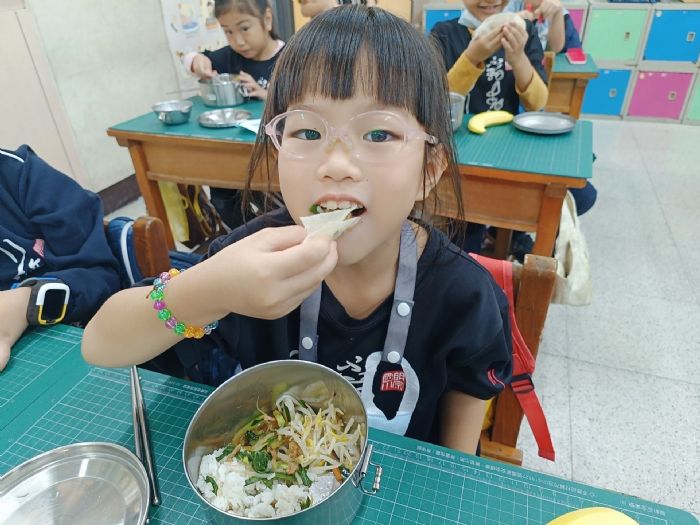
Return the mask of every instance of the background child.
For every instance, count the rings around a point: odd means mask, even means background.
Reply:
[[[267,89],[279,52],[285,43],[278,39],[273,27],[273,15],[268,0],[215,0],[215,15],[230,45],[215,51],[206,51],[202,53],[190,53],[184,57],[184,64],[187,70],[202,78],[211,78],[218,73],[239,74],[241,81],[247,89],[250,96],[264,100],[267,95]]]
[[[296,35],[280,58],[263,118],[268,135],[259,137],[251,162],[251,174],[268,166],[267,159],[279,159],[268,176],[278,175],[286,207],[261,217],[212,244],[208,259],[170,280],[162,291],[169,311],[185,322],[202,326],[220,319],[218,328],[201,340],[185,341],[179,351],[185,361],[195,362],[202,351],[217,345],[236,358],[244,369],[262,362],[293,357],[312,359],[306,352],[315,351],[317,361],[346,376],[359,389],[372,426],[474,453],[482,423],[485,400],[497,394],[509,380],[511,369],[511,339],[506,298],[484,269],[450,243],[445,235],[426,224],[406,220],[417,206],[426,218],[425,198],[443,174],[459,189],[450,122],[445,116],[449,106],[444,68],[426,38],[406,22],[380,9],[348,5],[319,14]],[[146,362],[182,338],[162,325],[144,288],[123,291],[108,301],[84,331],[83,354],[87,360],[107,367]],[[348,206],[355,203],[360,222],[334,242],[322,237],[307,238],[298,221],[314,204],[329,209]],[[303,303],[314,313],[301,320],[299,304],[318,292],[321,304]],[[386,334],[403,334],[405,343]],[[190,328],[190,336],[202,336],[198,329]],[[423,57],[420,68],[415,67],[415,56]],[[307,319],[318,323],[310,328]]]
[[[104,300],[119,289],[118,265],[108,245],[104,234],[102,204],[97,196],[83,189],[74,181],[51,167],[35,154],[28,146],[24,145],[15,151],[0,150],[0,370],[4,369],[10,357],[10,349],[32,320],[29,310],[31,287],[11,288],[32,278],[52,277],[69,287],[70,295],[65,322],[87,322]]]
[[[186,55],[183,61],[187,70],[202,78],[211,78],[218,73],[239,74],[241,81],[251,96],[264,100],[267,96],[267,91],[274,67],[284,43],[278,39],[274,30],[272,11],[267,0],[215,0],[215,15],[228,39],[229,45],[213,52],[207,51],[201,54],[193,53]],[[236,190],[211,187],[211,201],[228,227],[235,228],[244,223],[245,219],[241,204],[241,193]],[[254,201],[259,205],[262,200],[259,195]],[[254,214],[246,212],[246,218]]]
[[[486,18],[503,10],[505,3],[488,4],[480,0],[463,0],[465,8],[460,18],[437,23],[430,32],[440,47],[447,70],[450,90],[468,96],[467,111],[473,113],[492,110],[504,110],[517,114],[521,103],[529,112],[544,108],[548,95],[547,88],[543,80],[545,75],[542,63],[544,55],[534,26],[528,21],[526,30],[512,23],[474,39],[471,34]]]
[[[510,0],[503,11],[517,13],[526,20],[530,21],[535,25],[543,49],[558,53],[565,52],[569,49],[581,48],[581,41],[577,30],[568,12],[561,4],[560,0]]]

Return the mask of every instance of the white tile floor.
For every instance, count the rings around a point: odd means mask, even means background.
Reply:
[[[632,122],[596,121],[594,125],[594,150],[599,157],[594,166],[594,182],[599,192],[598,203],[580,222],[588,240],[595,290],[592,304],[583,308],[551,306],[540,354],[535,380],[552,429],[558,459],[554,464],[538,457],[529,427],[524,423],[519,444],[525,453],[525,467],[689,510],[700,518],[700,234],[700,127]],[[112,215],[138,216],[146,212],[141,199]]]
[[[535,381],[550,422],[558,455],[554,464],[538,457],[530,429],[524,423],[519,444],[524,450],[526,467],[682,508],[700,516],[700,234],[700,127],[632,122],[594,121],[594,150],[598,156],[593,181],[599,192],[597,205],[580,220],[588,241],[594,284],[594,300],[587,308],[551,306],[539,357]]]

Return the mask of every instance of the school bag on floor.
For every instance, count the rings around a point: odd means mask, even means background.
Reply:
[[[548,425],[540,402],[536,394],[532,378],[535,368],[535,360],[518,327],[515,314],[515,300],[513,286],[512,262],[494,259],[474,254],[469,254],[489,271],[497,284],[505,292],[509,305],[509,315],[512,335],[513,363],[512,379],[509,385],[519,403],[530,426],[538,446],[540,456],[554,462],[555,454]]]

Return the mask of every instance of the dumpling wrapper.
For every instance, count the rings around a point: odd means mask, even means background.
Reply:
[[[331,212],[326,212],[308,216],[300,217],[302,224],[306,230],[309,237],[319,235],[326,235],[333,240],[337,239],[346,231],[353,226],[359,221],[360,217],[347,218],[357,207],[350,207],[352,208],[338,210]]]
[[[497,13],[486,18],[473,33],[473,38],[477,38],[485,35],[497,29],[501,28],[508,23],[513,22],[517,24],[524,29],[526,28],[525,20],[515,13]]]

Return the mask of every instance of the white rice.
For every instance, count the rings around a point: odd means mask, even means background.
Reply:
[[[309,497],[313,505],[326,498],[340,486],[333,474],[317,475],[310,471],[308,475],[312,482],[312,486],[296,485],[288,486],[275,480],[271,489],[260,481],[245,487],[245,480],[253,476],[261,476],[245,463],[239,461],[231,455],[220,462],[216,460],[224,449],[220,448],[203,457],[200,466],[197,486],[207,501],[220,510],[244,517],[267,518],[284,516],[300,511],[302,505]],[[206,480],[207,476],[214,480],[218,489],[215,495],[213,485]]]

